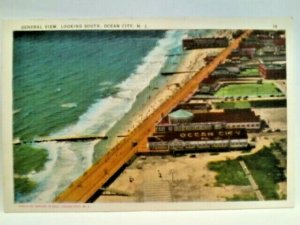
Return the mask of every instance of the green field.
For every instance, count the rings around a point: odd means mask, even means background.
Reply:
[[[244,97],[246,96],[251,97],[255,97],[264,96],[264,97],[273,95],[274,96],[281,96],[282,94],[278,88],[272,83],[264,83],[260,84],[254,83],[250,83],[252,84],[230,84],[226,86],[219,89],[215,94],[215,96],[220,97]]]
[[[280,145],[273,145],[270,147],[265,147],[260,151],[256,154],[243,157],[244,160],[250,170],[252,175],[264,197],[268,200],[275,200],[280,199],[277,191],[278,187],[277,183],[287,180],[284,173],[284,169],[279,167],[279,161],[274,155],[271,151],[283,151],[280,149],[275,149]]]
[[[241,156],[234,160],[212,162],[208,164],[208,168],[219,173],[216,177],[216,186],[225,185],[249,185],[249,182],[246,177],[240,165],[239,164],[239,160],[244,160],[248,168],[257,184],[259,188],[266,200],[274,200],[283,199],[277,194],[278,187],[278,183],[281,182],[286,181],[286,177],[284,172],[284,168],[280,167],[280,163],[273,153],[276,152],[280,153],[286,157],[286,140],[282,140],[279,142],[272,143],[270,147],[263,147],[260,151],[256,153],[251,155]],[[237,196],[227,200],[253,200],[251,196]]]
[[[231,101],[229,102],[219,102],[215,103],[216,107],[216,108],[221,109],[233,109],[237,108],[242,109],[247,108],[251,108],[251,105],[249,101],[237,101],[235,102]]]
[[[260,74],[258,69],[256,68],[252,68],[254,69],[247,69],[243,71],[241,71],[239,76],[246,76],[244,77],[249,76],[259,76],[259,74]]]
[[[228,161],[212,162],[208,164],[208,169],[218,172],[218,174],[216,177],[217,182],[216,184],[217,186],[221,186],[222,184],[229,185],[250,185],[250,184],[241,167],[238,161],[236,160],[226,160]]]

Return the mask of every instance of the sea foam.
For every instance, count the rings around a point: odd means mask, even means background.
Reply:
[[[115,95],[97,100],[84,114],[79,117],[78,121],[74,124],[70,125],[59,131],[51,134],[50,136],[70,136],[96,134],[104,135],[117,121],[121,119],[124,114],[130,110],[138,95],[143,89],[147,87],[152,79],[159,74],[162,67],[166,61],[168,52],[173,48],[179,45],[181,38],[184,34],[183,32],[173,31],[168,31],[166,34],[148,54],[141,63],[131,75],[117,86],[120,90]],[[96,141],[91,142],[77,143],[53,143],[48,142],[38,144],[38,147],[46,148],[49,153],[49,158],[44,170],[36,174],[31,175],[31,178],[39,183],[39,186],[35,192],[23,199],[23,201],[37,202],[42,203],[51,202],[56,195],[64,189],[75,179],[83,173],[92,163],[92,157]],[[103,86],[109,85],[107,82]]]

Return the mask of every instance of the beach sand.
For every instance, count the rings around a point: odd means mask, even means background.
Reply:
[[[140,124],[166,100],[172,96],[179,88],[189,80],[202,68],[206,65],[204,58],[208,55],[217,55],[225,48],[210,48],[208,49],[200,49],[190,50],[183,52],[184,56],[178,65],[176,71],[179,72],[187,72],[185,73],[180,73],[169,76],[165,76],[159,75],[150,82],[149,86],[142,91],[136,98],[136,100],[132,107],[106,134],[109,138],[107,140],[103,140],[96,144],[94,150],[93,161],[95,162],[121,141],[125,136],[133,130]],[[235,30],[219,30],[206,34],[210,37],[227,37],[229,40],[232,39],[232,34]]]
[[[107,187],[117,192],[114,194],[109,194],[106,192],[95,201],[98,202],[137,202],[160,201],[170,202],[179,201],[197,201],[201,202],[218,201],[225,201],[236,196],[246,196],[255,198],[255,194],[250,185],[244,186],[226,185],[216,186],[216,177],[217,173],[208,169],[207,165],[211,162],[235,159],[240,156],[244,155],[253,154],[260,150],[265,146],[269,146],[273,141],[275,137],[279,139],[287,136],[284,132],[280,134],[270,133],[266,133],[256,138],[256,146],[250,152],[234,151],[215,154],[207,153],[199,153],[194,155],[197,157],[191,157],[192,154],[188,154],[178,157],[174,157],[170,155],[152,156],[139,156]],[[286,182],[281,182],[279,191],[282,196],[286,193]],[[127,194],[129,196],[121,196],[117,194],[118,192]],[[133,179],[130,183],[130,178]],[[254,134],[251,136],[258,136]]]
[[[100,141],[95,147],[94,161],[99,158],[118,143],[129,133],[146,119],[151,114],[165,101],[173,95],[178,89],[195,75],[200,69],[206,65],[204,58],[209,54],[219,54],[224,48],[212,48],[210,49],[205,49],[189,50],[180,64],[177,69],[178,72],[183,71],[191,71],[186,73],[180,73],[169,76],[158,75],[143,92],[138,95],[132,109],[122,118],[117,123],[107,134],[109,138],[108,140]]]
[[[276,108],[276,110],[275,110],[272,108],[255,108],[252,110],[256,113],[254,114],[260,115],[260,118],[268,123],[270,129],[274,131],[275,130],[282,130],[286,131],[287,129],[287,108]]]

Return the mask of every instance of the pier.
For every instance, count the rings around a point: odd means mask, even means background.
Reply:
[[[147,142],[147,137],[154,133],[155,124],[160,121],[162,115],[166,115],[180,103],[184,101],[190,97],[198,90],[199,84],[202,80],[206,78],[215,70],[217,66],[227,58],[233,50],[237,48],[242,40],[248,36],[252,31],[248,30],[235,40],[205,67],[196,73],[191,80],[190,80],[179,89],[173,96],[160,105],[158,109],[155,111],[113,148],[104,156],[100,159],[66,189],[53,200],[56,202],[78,202],[85,203],[92,197],[94,193],[101,189],[106,182],[129,160],[141,149],[144,149],[145,145]]]
[[[31,140],[20,140],[18,139],[13,141],[14,146],[15,145],[31,143],[49,142],[53,141],[62,142],[67,141],[71,142],[82,141],[90,141],[98,139],[105,139],[109,138],[106,136],[92,135],[88,135],[90,136],[84,135],[86,136],[72,136],[54,137],[45,137],[35,138]]]

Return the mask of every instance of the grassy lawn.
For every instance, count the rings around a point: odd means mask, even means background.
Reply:
[[[251,103],[250,105],[249,101],[238,101],[234,102],[232,101],[230,102],[220,102],[216,103],[216,107],[220,109],[228,109],[241,108],[239,109],[247,108],[251,108]]]
[[[17,174],[21,175],[25,175],[33,171],[37,172],[43,169],[44,169],[44,165],[45,163],[48,159],[48,152],[44,149],[40,149],[32,148],[31,146],[27,145],[21,145],[19,146],[15,146],[13,151],[14,167],[14,173]]]
[[[238,161],[236,160],[227,160],[229,161],[212,162],[208,164],[208,168],[211,170],[218,172],[218,174],[216,177],[217,182],[216,184],[217,186],[221,186],[222,184],[229,185],[250,185],[250,184],[241,167]]]
[[[278,187],[277,183],[287,180],[284,174],[284,169],[279,167],[279,161],[272,152],[273,148],[264,147],[261,151],[253,155],[245,156],[243,158],[249,169],[254,179],[258,185],[264,197],[268,200],[275,200],[279,199],[277,191]]]
[[[243,71],[242,70],[239,76],[259,76],[259,74],[260,74],[258,69],[256,68],[252,68],[254,69],[247,69]]]
[[[216,185],[249,185],[248,179],[246,177],[240,165],[239,164],[239,160],[244,160],[248,168],[257,184],[259,188],[266,200],[276,200],[281,199],[277,192],[278,187],[278,183],[286,181],[286,177],[284,173],[284,168],[279,167],[280,163],[273,153],[273,151],[283,152],[286,154],[284,141],[280,141],[279,143],[274,143],[269,147],[264,147],[258,152],[254,154],[240,157],[234,160],[220,161],[216,162],[212,162],[208,164],[208,168],[219,173],[216,177],[217,182]],[[249,197],[249,200],[255,200],[250,196],[235,196],[228,200],[247,200]]]
[[[278,89],[273,83],[264,83],[260,84],[252,83],[250,84],[230,84],[224,87],[219,89],[215,94],[215,96],[220,97],[242,97],[247,96],[251,97],[266,96],[274,95],[275,96],[283,94]]]

